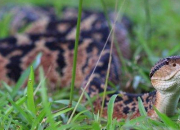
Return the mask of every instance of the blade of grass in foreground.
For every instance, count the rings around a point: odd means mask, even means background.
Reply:
[[[34,73],[33,68],[31,65],[30,72],[30,73],[28,81],[27,96],[27,106],[30,111],[35,115],[36,113],[34,99],[33,93],[34,79]]]
[[[19,107],[21,105],[26,101],[27,97],[25,96],[19,99],[15,102]],[[12,106],[8,108],[5,112],[6,115],[8,115],[13,111],[14,107]]]
[[[138,103],[139,111],[141,115],[141,116],[146,117],[147,117],[147,113],[145,109],[142,101],[140,97],[138,97]],[[144,120],[145,122],[145,126],[147,124],[152,130],[151,124],[149,122],[148,118],[144,118],[146,119]]]
[[[92,118],[92,115],[90,111],[86,111],[84,110],[87,110],[87,108],[80,104],[79,103],[76,109],[78,112],[84,111],[86,112],[83,113],[89,118]],[[58,101],[54,101],[54,103],[58,103],[66,105],[68,105],[69,101],[70,100],[56,100]],[[77,104],[78,103],[73,101],[72,104],[73,109]]]
[[[156,112],[160,119],[165,123],[167,127],[169,127],[173,129],[179,129],[178,125],[169,119],[165,114],[161,113],[154,107],[153,108]]]
[[[51,105],[49,105],[48,97],[47,93],[47,89],[46,84],[44,80],[44,74],[43,69],[41,66],[39,70],[40,77],[40,81],[42,81],[41,88],[41,89],[40,93],[41,91],[42,103],[44,107],[47,118],[48,124],[49,122],[49,127],[47,128],[50,128],[52,130],[56,130],[57,129],[56,126],[55,122],[53,118],[53,116],[51,112]]]
[[[68,108],[66,109],[65,109],[55,113],[56,114],[53,114],[54,119],[55,118],[62,114],[66,113],[72,110],[74,108]]]
[[[13,124],[15,124],[16,126],[18,126],[19,130],[28,130],[27,126],[26,126],[20,122],[18,122],[18,120],[14,120],[10,117],[9,116],[5,115],[4,114],[2,115],[0,114],[0,117],[3,117],[5,120],[9,121],[10,120]],[[3,128],[5,128],[5,126],[8,126],[8,125],[4,124],[4,127],[2,126],[3,127],[2,130],[4,130]],[[8,129],[8,130],[11,130],[13,128],[11,127],[11,129]],[[2,123],[2,122],[1,123]],[[6,127],[7,128],[7,127]],[[6,129],[5,130],[6,130]]]
[[[112,129],[113,113],[114,107],[115,98],[116,100],[117,95],[113,95],[110,99],[108,105],[108,109],[107,113],[108,111],[108,116],[107,129],[110,129],[108,130]]]
[[[26,112],[18,105],[13,101],[10,95],[8,95],[8,101],[11,103],[15,110],[16,110],[22,115],[23,119],[30,123],[32,122],[32,118],[26,114]]]
[[[73,105],[72,104],[74,89],[75,80],[76,72],[77,56],[78,46],[80,31],[80,26],[81,20],[82,6],[83,0],[79,0],[79,4],[78,15],[77,24],[76,33],[75,46],[73,60],[73,66],[72,75],[71,86],[70,97],[70,101],[69,106]]]
[[[38,126],[38,124],[40,124],[43,119],[44,118],[46,113],[45,114],[45,110],[44,108],[33,122],[32,125],[31,130],[35,130]]]
[[[12,118],[10,118],[8,122],[6,128],[5,126],[5,130],[9,130],[10,129],[10,125],[12,121]],[[5,116],[6,116],[6,115],[5,114]]]
[[[147,116],[147,114],[141,99],[142,98],[138,97],[138,105],[141,116]]]
[[[12,91],[12,87],[9,86],[6,82],[2,81],[2,85],[7,91],[7,92],[11,93]]]

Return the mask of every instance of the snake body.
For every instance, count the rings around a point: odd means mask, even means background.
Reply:
[[[44,70],[47,77],[48,84],[50,89],[54,89],[58,87],[70,86],[74,51],[75,36],[76,32],[77,10],[71,9],[65,9],[60,20],[58,19],[52,19],[48,17],[38,19],[31,23],[29,28],[25,30],[25,33],[21,34],[16,33],[15,35],[0,40],[0,80],[6,82],[10,85],[12,85],[17,81],[21,74],[34,60],[38,53],[42,52],[41,63],[40,63]],[[102,102],[102,97],[97,96],[104,91],[105,78],[107,71],[110,53],[110,46],[111,40],[108,40],[104,50],[101,55],[101,52],[110,31],[107,21],[103,13],[87,11],[82,12],[80,41],[78,49],[77,68],[75,84],[76,87],[84,87],[91,75],[92,79],[86,91],[90,97],[98,97],[93,103],[96,114],[100,110]],[[172,97],[175,102],[171,102],[174,107],[172,108],[167,107],[172,99],[166,98],[164,99],[161,92],[165,92],[163,90],[159,91],[155,91],[150,93],[140,94],[130,94],[117,91],[110,94],[106,95],[102,116],[107,117],[107,107],[110,97],[114,94],[119,94],[115,100],[113,117],[119,119],[129,118],[131,119],[140,116],[137,97],[140,97],[149,116],[153,118],[158,118],[153,108],[152,110],[153,104],[159,111],[169,115],[173,115],[179,98],[178,94],[174,94]],[[171,72],[174,68],[170,68],[170,72],[164,73],[164,68],[177,61],[179,63],[180,57],[171,57],[162,60],[155,65],[152,69],[150,75],[153,86],[158,90],[159,85],[162,85],[157,81],[161,80],[168,75],[170,76]],[[129,57],[129,41],[127,35],[128,29],[130,25],[124,16],[120,22],[116,23],[115,36],[122,51],[125,57]],[[117,57],[117,53],[114,47],[109,77],[109,81],[115,84],[119,84],[120,72],[120,62]],[[108,85],[107,92],[112,90]],[[162,105],[166,108],[161,107],[163,101],[168,101]],[[98,63],[97,63],[100,53],[101,57]],[[113,15],[109,15],[112,19],[113,23]],[[38,77],[38,73],[36,71],[36,77]],[[173,71],[177,72],[178,69]],[[96,69],[94,69],[96,65]]]

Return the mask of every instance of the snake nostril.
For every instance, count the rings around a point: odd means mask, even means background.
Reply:
[[[174,67],[177,65],[174,63],[173,66]]]

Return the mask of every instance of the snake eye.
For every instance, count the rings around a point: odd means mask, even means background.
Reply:
[[[170,62],[166,61],[166,65],[169,65],[169,63]]]
[[[177,65],[174,63],[173,66],[174,67]]]

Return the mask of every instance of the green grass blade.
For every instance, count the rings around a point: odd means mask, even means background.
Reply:
[[[10,94],[12,91],[12,87],[11,87],[6,83],[3,81],[2,80],[2,85]]]
[[[70,100],[56,100],[58,101],[54,101],[54,103],[58,103],[66,105],[68,105],[69,101]],[[79,104],[77,108],[78,113],[79,112],[87,110],[87,108],[80,104]],[[90,111],[87,111],[83,113],[86,115],[90,118],[92,118],[92,115]],[[73,109],[76,105],[78,103],[73,101],[72,104]]]
[[[4,94],[4,92],[2,96],[0,96],[0,112],[2,108],[3,110],[4,108],[4,106],[8,106],[7,95],[8,94]]]
[[[16,110],[22,115],[23,119],[27,121],[29,123],[33,122],[32,121],[32,120],[29,115],[27,115],[23,109],[13,101],[10,95],[8,95],[8,101],[11,103],[15,110]]]
[[[9,130],[10,129],[10,125],[12,121],[12,118],[10,118],[8,122],[6,128],[5,126],[5,130]]]
[[[111,63],[112,57],[110,53],[109,59],[107,72],[106,75],[106,79],[105,77],[106,80],[105,81],[104,88],[102,101],[100,113],[100,118],[102,115],[103,109],[105,101],[105,98],[107,89],[108,85],[107,87],[108,83],[109,76]],[[112,44],[112,43],[111,42],[111,44]]]
[[[76,125],[77,124],[70,123],[72,124],[69,124],[61,125],[59,129],[58,127],[58,130],[70,130],[70,128]],[[73,129],[71,130],[76,130],[77,129]]]
[[[167,127],[175,129],[180,129],[177,124],[172,121],[170,121],[172,120],[165,115],[166,114],[161,113],[154,107],[153,107],[156,112],[156,113],[159,117],[166,125]]]
[[[28,81],[27,96],[27,106],[30,111],[31,111],[35,116],[36,112],[35,106],[33,93],[34,79],[34,73],[32,65],[31,68],[30,73]]]
[[[60,125],[61,121],[59,122],[55,122],[55,126],[58,127]],[[45,129],[47,130],[52,130],[52,128],[50,126]],[[58,128],[58,130],[59,130],[59,129]]]
[[[43,119],[44,118],[45,118],[46,113],[44,108],[41,112],[33,122],[32,125],[31,130],[35,130],[41,122]]]
[[[160,126],[165,127],[165,124],[163,122],[151,119],[148,119],[150,123],[154,126]]]
[[[131,127],[129,126],[134,126],[139,123],[142,123],[145,119],[145,117],[143,116],[139,116],[141,117],[138,117],[134,119],[127,121],[127,123],[122,126],[125,127],[129,127],[127,126]]]
[[[75,79],[76,73],[77,55],[78,50],[78,46],[80,31],[80,26],[81,20],[82,6],[83,0],[79,0],[79,4],[78,15],[77,24],[76,33],[75,46],[73,60],[73,64],[72,77],[71,84],[70,97],[70,101],[69,106],[73,105],[72,104],[74,89]]]
[[[108,112],[107,110],[108,116],[107,129],[111,129],[112,128],[111,124],[112,125],[113,116],[114,104],[115,100],[117,96],[118,95],[113,95],[110,99],[108,105]]]
[[[141,99],[142,98],[138,97],[138,105],[141,116],[147,116],[147,114]]]
[[[47,120],[49,123],[50,127],[49,128],[53,130],[56,130],[57,129],[56,126],[55,122],[53,118],[53,116],[51,112],[51,105],[49,105],[48,97],[47,93],[47,89],[46,84],[44,80],[44,74],[43,69],[41,66],[39,70],[40,77],[40,81],[42,81],[41,88],[41,92],[40,90],[41,93],[42,103],[46,113],[46,115],[48,119]]]
[[[55,118],[60,115],[64,113],[66,113],[72,110],[74,108],[67,108],[67,109],[60,111],[54,114],[53,115],[54,119]]]
[[[27,126],[23,124],[17,120],[13,120],[12,118],[12,121],[11,118],[10,118],[6,115],[0,115],[0,117],[2,117],[6,119],[6,120],[10,120],[11,120],[12,123],[11,126],[13,124],[14,127],[15,125],[19,127],[19,128],[18,130],[22,130],[20,129],[21,128],[24,130],[28,130]],[[3,130],[4,126],[2,129]],[[1,128],[0,127],[0,129],[1,129]],[[8,130],[9,130],[9,129],[8,128]],[[11,130],[11,129],[10,128],[10,130]]]
[[[19,99],[17,99],[19,100],[15,102],[19,107],[21,105],[26,101],[27,97],[25,96],[23,97]],[[6,115],[8,115],[13,111],[14,107],[12,106],[8,108],[5,112]]]
[[[92,129],[95,130],[101,130],[100,123],[96,121],[92,123]]]
[[[80,116],[86,112],[87,111],[89,110],[85,110],[83,111],[82,111],[76,115],[74,117],[72,120],[72,122],[76,122],[74,121],[78,120],[79,116]],[[87,118],[87,116],[83,116],[86,118]]]

